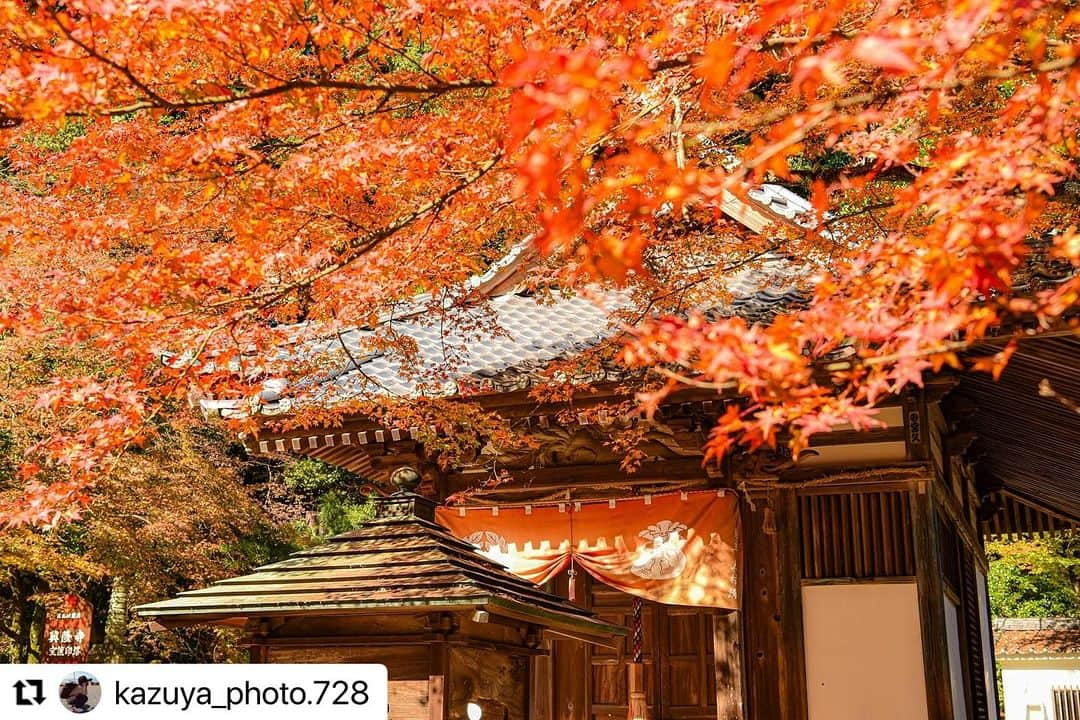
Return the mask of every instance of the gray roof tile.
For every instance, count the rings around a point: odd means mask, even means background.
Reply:
[[[484,306],[456,312],[454,324],[442,325],[427,311],[433,299],[421,295],[394,318],[385,318],[376,329],[353,329],[334,339],[307,345],[303,355],[314,358],[323,355],[338,368],[309,378],[305,394],[313,401],[325,403],[369,395],[418,396],[453,396],[465,388],[505,391],[527,387],[535,373],[553,360],[593,347],[621,331],[612,315],[632,307],[629,291],[597,291],[597,299],[575,295],[538,299],[529,295],[505,294],[490,298]],[[740,316],[754,323],[769,323],[779,313],[804,304],[806,299],[797,287],[803,267],[785,258],[772,257],[723,279],[730,301],[701,308],[711,317]],[[778,215],[795,218],[811,209],[805,201],[781,186],[765,185],[751,193],[755,201]],[[391,336],[415,342],[416,362],[406,366],[400,354],[372,350],[371,340]],[[469,288],[480,287],[503,273],[527,251],[523,242],[485,274],[468,283]],[[279,384],[262,394],[262,404],[254,409],[261,414],[277,414],[290,410],[288,400],[279,400],[283,389]],[[235,415],[250,409],[212,401],[203,405],[205,410]],[[488,317],[500,331],[479,333],[467,329]]]

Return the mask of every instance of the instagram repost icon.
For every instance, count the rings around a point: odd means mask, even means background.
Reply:
[[[87,672],[77,670],[63,677],[59,689],[59,697],[62,705],[70,712],[80,714],[89,712],[97,706],[101,697],[101,688],[100,683],[95,676]]]

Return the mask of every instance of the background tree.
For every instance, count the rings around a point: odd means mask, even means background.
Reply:
[[[988,544],[987,553],[991,561],[988,582],[992,614],[997,617],[1080,617],[1080,541],[1074,537],[1060,537],[1049,539],[992,542]]]
[[[372,517],[374,509],[369,499],[365,499],[365,489],[369,484],[355,474],[312,458],[293,458],[285,464],[282,474],[282,483],[294,493],[299,494],[301,502],[306,500],[309,508],[314,504],[315,512],[309,513],[308,525],[317,536],[326,537],[351,530]]]
[[[159,415],[159,426],[148,444],[129,448],[110,473],[99,477],[95,490],[98,501],[77,520],[47,530],[22,526],[0,528],[0,652],[17,663],[37,659],[43,615],[40,594],[74,592],[88,597],[95,608],[94,648],[100,661],[163,656],[192,660],[211,652],[232,652],[213,633],[195,632],[172,638],[175,648],[149,636],[141,626],[129,629],[129,607],[240,572],[279,557],[311,536],[311,530],[292,524],[276,525],[262,508],[254,491],[265,484],[259,473],[246,462],[239,445],[183,408]],[[104,372],[86,347],[65,348],[31,339],[10,337],[0,340],[0,497],[18,496],[24,488],[17,472],[22,457],[34,443],[50,436],[65,419],[44,408],[34,408],[34,401],[55,374],[76,370],[86,373]]]

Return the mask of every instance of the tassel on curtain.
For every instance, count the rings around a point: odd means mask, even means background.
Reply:
[[[576,579],[577,573],[575,567],[573,554],[570,555],[568,574],[568,599],[571,603],[576,601]],[[574,526],[573,528],[575,506],[570,506],[568,518],[569,526],[569,535],[571,554],[575,548],[574,539]]]

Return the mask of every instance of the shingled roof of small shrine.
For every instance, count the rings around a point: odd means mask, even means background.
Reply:
[[[288,559],[261,567],[252,574],[220,581],[202,589],[181,593],[175,598],[140,606],[135,611],[142,617],[179,624],[226,622],[234,619],[287,614],[383,613],[396,609],[414,612],[426,609],[483,608],[494,614],[513,617],[581,638],[606,638],[626,634],[626,629],[597,619],[591,611],[576,606],[510,573],[506,568],[480,554],[473,545],[456,538],[434,520],[434,503],[414,495],[394,495],[377,500],[377,518],[362,524],[358,529],[333,537],[324,544],[291,555]]]

